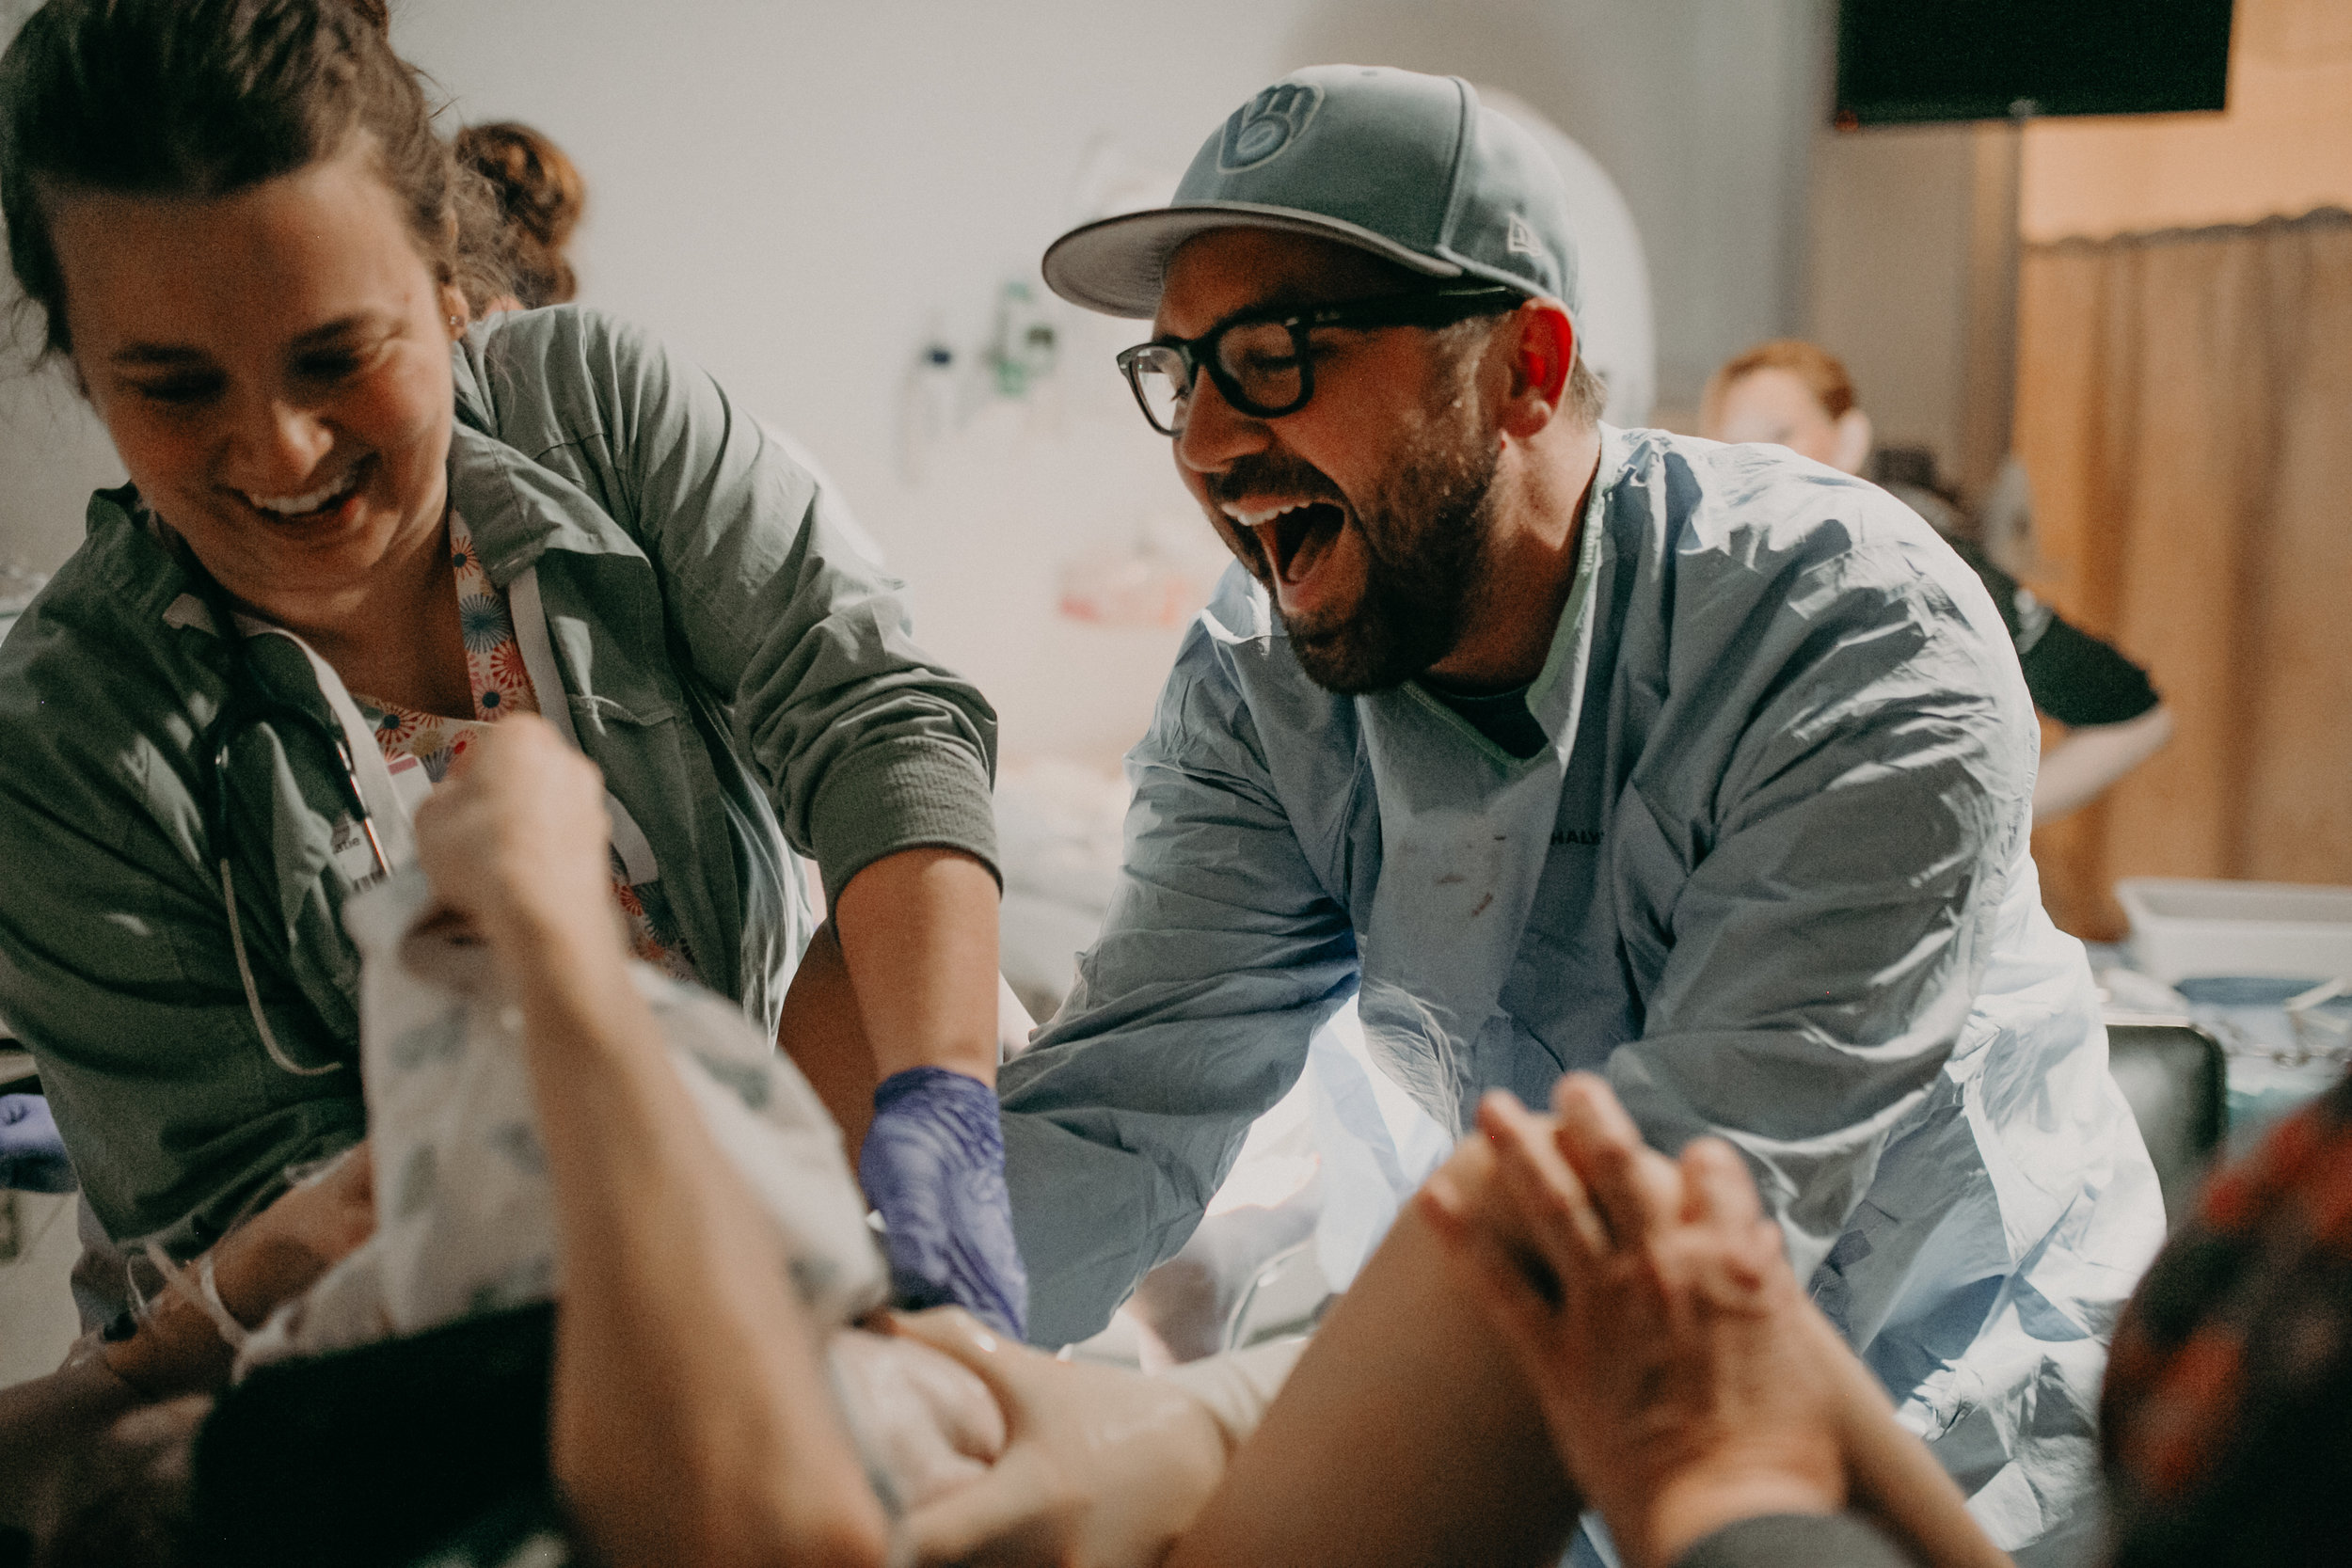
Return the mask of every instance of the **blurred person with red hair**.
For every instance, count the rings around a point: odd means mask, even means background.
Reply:
[[[1702,434],[1716,440],[1777,444],[1846,473],[1872,477],[1937,530],[1983,581],[2014,643],[2036,709],[2069,732],[2041,758],[2032,807],[2037,828],[2087,805],[2162,748],[2171,733],[2172,716],[2140,668],[2110,645],[2061,618],[1992,558],[1978,525],[1936,482],[1932,455],[1922,449],[1892,448],[1874,451],[1872,426],[1843,363],[1819,345],[1793,338],[1760,342],[1724,364],[1709,380],[1702,405]]]

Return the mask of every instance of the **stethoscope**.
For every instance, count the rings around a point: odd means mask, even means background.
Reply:
[[[247,633],[224,591],[191,555],[185,563],[199,602],[229,652],[229,689],[222,706],[199,741],[198,756],[206,758],[212,774],[204,808],[234,955],[253,1022],[272,1062],[292,1075],[314,1078],[347,1067],[342,1061],[304,1067],[283,1048],[265,1019],[242,931],[231,871],[229,774],[230,751],[240,732],[265,721],[291,721],[326,744],[338,762],[338,780],[356,838],[337,846],[335,857],[357,891],[371,887],[413,859],[413,840],[399,788],[374,751],[360,755],[354,748],[369,739],[366,724],[334,671],[298,637],[273,626]],[[535,569],[526,568],[507,585],[518,644],[535,691],[558,694],[541,709],[570,748],[580,749],[554,657]],[[331,721],[279,690],[246,647],[252,635],[280,635],[304,653],[335,716]],[[614,851],[629,884],[641,886],[659,880],[660,867],[648,839],[621,800],[608,790],[606,800]],[[367,769],[373,771],[381,800],[372,803]],[[364,859],[345,854],[365,845]]]
[[[348,1064],[335,1061],[308,1067],[294,1060],[277,1039],[262,1007],[243,933],[233,878],[230,826],[230,752],[238,734],[266,721],[282,726],[289,721],[324,742],[335,754],[344,804],[367,846],[374,872],[361,885],[390,876],[392,866],[360,783],[352,747],[340,723],[330,723],[307,706],[284,695],[254,658],[225,592],[193,559],[187,563],[215,630],[228,652],[229,668],[226,699],[200,739],[197,754],[209,760],[210,773],[204,814],[208,844],[213,847],[234,958],[253,1021],[267,1053],[279,1069],[297,1077],[315,1077],[343,1069]]]

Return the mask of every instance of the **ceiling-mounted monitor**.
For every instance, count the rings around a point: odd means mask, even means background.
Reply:
[[[1836,119],[1840,126],[2061,116],[2221,110],[2225,105],[2233,0],[1839,0]]]

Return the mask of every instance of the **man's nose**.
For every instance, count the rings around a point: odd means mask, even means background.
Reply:
[[[1238,457],[1263,451],[1271,444],[1271,433],[1264,421],[1234,409],[1204,371],[1197,374],[1184,411],[1184,422],[1174,442],[1180,466],[1194,472],[1212,473],[1223,471]]]
[[[272,397],[256,397],[247,403],[231,432],[229,478],[240,487],[267,497],[300,493],[334,443],[334,433],[318,412]]]

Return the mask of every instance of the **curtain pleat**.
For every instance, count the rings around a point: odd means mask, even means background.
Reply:
[[[2144,664],[2177,719],[2171,744],[2092,807],[2035,835],[2047,904],[2061,926],[2090,939],[2114,938],[2123,927],[2110,887],[2120,876],[2161,875],[2352,884],[2352,214],[2333,209],[2255,225],[2028,246],[2022,260],[2016,445],[2035,487],[2038,565],[2027,580],[2064,614]]]

